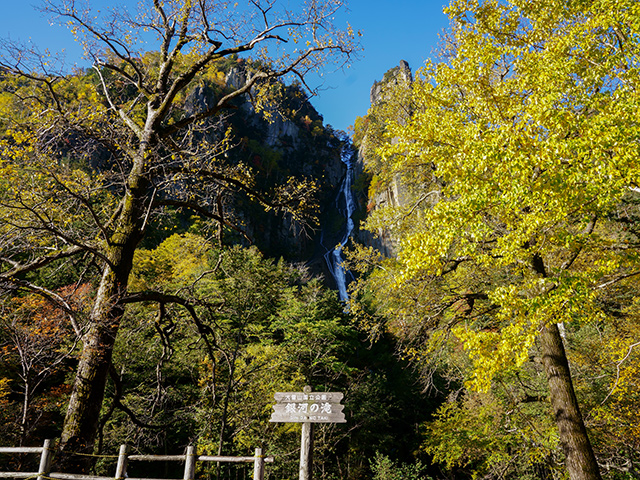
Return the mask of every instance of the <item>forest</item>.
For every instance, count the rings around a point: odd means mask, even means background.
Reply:
[[[264,476],[274,480],[298,479],[301,424],[270,422],[275,392],[295,392],[310,384],[318,392],[342,392],[346,422],[314,425],[313,479],[321,480],[450,480],[454,479],[629,480],[640,478],[640,255],[640,4],[634,0],[452,0],[445,10],[451,22],[437,54],[414,73],[403,60],[372,86],[370,110],[346,133],[333,129],[311,105],[311,75],[356,62],[361,50],[358,33],[334,20],[347,5],[341,0],[303,3],[255,0],[239,7],[220,0],[144,0],[138,12],[97,12],[80,2],[47,0],[42,10],[70,29],[93,66],[69,70],[61,57],[7,39],[0,43],[0,446],[41,446],[44,439],[55,439],[55,471],[112,476],[120,444],[139,454],[177,454],[192,446],[205,455],[252,455],[256,447],[274,457]],[[349,274],[348,300],[341,299],[325,258],[336,248],[344,248],[343,267]],[[242,466],[199,465],[195,476],[212,480],[251,478]],[[33,471],[34,457],[0,455],[0,471]],[[129,475],[180,479],[181,471],[160,464]],[[352,221],[355,227],[345,243],[341,237]]]

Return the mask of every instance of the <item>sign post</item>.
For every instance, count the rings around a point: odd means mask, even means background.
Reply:
[[[300,480],[312,480],[313,433],[313,423],[346,423],[343,411],[344,406],[339,403],[343,397],[342,392],[313,392],[311,386],[305,386],[302,392],[277,392],[273,395],[277,403],[273,406],[274,411],[269,422],[289,422],[302,423],[300,462]]]
[[[310,422],[303,422],[302,424],[301,443],[300,457],[299,480],[312,480],[313,448],[313,424]]]

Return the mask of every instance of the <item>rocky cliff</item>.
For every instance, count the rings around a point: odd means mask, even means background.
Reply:
[[[413,73],[407,61],[401,59],[399,65],[387,71],[384,75],[382,81],[375,81],[370,90],[370,100],[371,106],[375,106],[379,104],[383,101],[388,98],[387,91],[395,86],[402,85],[409,85],[413,83]]]
[[[405,60],[401,60],[399,65],[386,72],[381,81],[376,81],[371,88],[370,95],[371,106],[366,117],[360,120],[360,127],[356,134],[358,145],[357,176],[362,178],[361,183],[368,183],[367,195],[361,202],[366,201],[366,212],[370,213],[388,206],[396,207],[408,204],[411,200],[411,195],[404,186],[400,175],[382,182],[373,176],[371,172],[376,163],[381,161],[374,150],[381,142],[385,124],[389,120],[402,121],[402,117],[409,114],[407,95],[413,82],[413,76],[411,68]],[[359,242],[374,247],[386,256],[393,256],[397,253],[396,243],[391,235],[386,231],[381,229],[371,231],[360,228],[357,235]]]
[[[266,190],[275,185],[284,183],[289,178],[314,180],[318,187],[318,198],[322,219],[327,222],[335,205],[334,201],[347,169],[341,158],[341,152],[348,139],[345,135],[324,125],[322,117],[308,101],[302,89],[295,85],[276,84],[272,86],[274,103],[262,108],[256,108],[255,95],[248,95],[236,102],[233,112],[224,120],[226,128],[231,128],[235,146],[228,154],[230,162],[246,165],[254,174],[257,186]],[[264,211],[239,196],[229,199],[228,213],[241,222],[248,237],[266,254],[273,257],[283,257],[289,260],[304,261],[321,258],[321,230],[319,224],[303,227],[287,215]],[[203,108],[224,91],[224,85],[202,85],[193,91],[188,101],[194,110]],[[251,75],[251,70],[245,62],[238,60],[223,71],[226,87],[240,88]],[[246,239],[239,237],[233,232],[226,232],[227,241],[246,243]]]

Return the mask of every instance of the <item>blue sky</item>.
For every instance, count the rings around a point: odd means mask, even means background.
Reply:
[[[316,108],[325,117],[325,122],[338,129],[346,130],[348,126],[353,124],[356,117],[366,114],[370,103],[369,97],[370,89],[374,81],[381,80],[384,73],[391,68],[398,65],[401,60],[406,60],[414,72],[423,65],[426,59],[432,56],[439,43],[439,34],[450,24],[443,12],[443,6],[449,4],[448,0],[350,0],[347,18],[354,28],[363,32],[362,42],[364,49],[359,60],[344,72],[337,72],[326,78],[326,89],[312,102]]]
[[[354,29],[363,31],[362,43],[364,48],[360,60],[353,63],[349,69],[325,75],[323,90],[312,102],[318,111],[323,115],[326,124],[331,124],[335,129],[345,130],[353,123],[356,117],[366,114],[369,104],[369,91],[374,81],[381,79],[384,72],[399,64],[400,60],[405,59],[414,71],[424,64],[425,60],[432,55],[439,42],[438,34],[448,25],[448,20],[442,11],[448,0],[349,0],[349,13],[337,18],[338,23],[348,21]],[[53,52],[64,49],[70,64],[80,60],[81,52],[66,28],[49,24],[49,20],[33,8],[40,3],[36,0],[0,0],[2,11],[0,18],[0,36],[23,41],[30,40],[42,49],[46,48]],[[135,5],[137,0],[92,0],[92,4],[99,8],[105,5]]]

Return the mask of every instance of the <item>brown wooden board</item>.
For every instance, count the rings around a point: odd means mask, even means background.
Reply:
[[[330,404],[330,409],[328,412],[326,406],[324,411],[297,411],[298,404],[276,404],[270,420],[270,422],[301,423],[309,422],[310,423],[347,423],[343,411],[344,406],[337,404]],[[287,407],[291,405],[295,406],[296,410],[292,407]]]
[[[337,403],[343,398],[343,394],[339,392],[323,392],[311,393],[289,392],[278,392],[275,396],[277,403],[273,406],[274,410],[271,417],[270,422],[313,423],[347,423],[342,411],[344,406]]]

